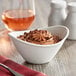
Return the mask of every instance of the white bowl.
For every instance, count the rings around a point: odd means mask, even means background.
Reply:
[[[21,31],[10,32],[9,35],[14,43],[17,49],[22,56],[27,62],[35,64],[41,64],[49,62],[57,53],[63,44],[64,42],[67,38],[69,34],[69,29],[67,27],[63,26],[59,25],[61,26],[58,25],[57,26],[53,26],[45,28],[41,28],[43,31],[44,29],[49,31],[50,32],[54,35],[55,35],[59,36],[60,40],[61,38],[62,40],[55,44],[45,45],[40,45],[27,42],[21,40],[16,37],[20,35],[21,35],[25,32],[29,32],[31,30]]]

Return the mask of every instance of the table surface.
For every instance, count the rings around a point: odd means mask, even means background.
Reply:
[[[60,50],[57,54],[50,62],[46,64],[40,65],[29,64],[25,62],[25,61],[18,52],[18,51],[15,47],[13,43],[10,39],[7,34],[7,30],[6,29],[2,36],[0,33],[1,37],[0,35],[0,55],[1,55],[5,56],[18,63],[26,66],[34,70],[36,70],[44,73],[48,75],[49,76],[76,76],[76,58],[75,60],[76,56],[76,41],[70,40],[66,40],[64,44]],[[36,10],[36,19],[33,25],[30,29],[33,28],[46,27],[48,24],[48,19],[50,11],[50,0],[35,0]],[[8,3],[8,1],[11,3],[11,0],[6,0],[0,0],[0,12],[2,12],[4,10],[6,4],[9,4]],[[1,29],[3,28],[3,24],[1,22]],[[68,2],[71,0],[67,0]],[[70,1],[74,1],[76,0],[72,0]],[[5,1],[6,1],[6,3],[5,5]],[[3,31],[2,29],[1,32]]]

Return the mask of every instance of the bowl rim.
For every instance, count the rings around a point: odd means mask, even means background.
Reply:
[[[54,44],[43,45],[31,43],[26,41],[21,40],[12,36],[11,34],[12,32],[8,33],[9,36],[17,40],[18,41],[19,41],[25,44],[25,43],[32,46],[33,46],[46,47],[58,45],[59,44],[63,41],[65,41],[69,34],[69,30],[66,26],[60,25],[55,25],[53,26],[40,28],[36,28],[39,29],[46,29],[50,28],[61,27],[66,29],[67,31],[67,32],[63,39],[62,39],[58,42]],[[25,30],[22,32],[27,32],[31,30]],[[13,32],[18,32],[19,31],[15,31]],[[35,29],[30,29],[33,30]]]

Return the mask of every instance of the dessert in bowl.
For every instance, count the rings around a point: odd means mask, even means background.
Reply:
[[[43,44],[43,41],[41,44],[28,41],[24,40],[23,40],[20,38],[18,38],[22,35],[24,35],[25,31],[27,33],[31,32],[29,31],[31,30],[21,31],[10,32],[9,35],[15,45],[17,49],[21,55],[27,62],[35,64],[41,64],[49,62],[57,53],[60,49],[62,46],[64,42],[67,38],[69,34],[69,30],[66,26],[56,25],[58,26],[54,26],[43,28],[37,29],[40,30],[45,30],[46,32],[46,30],[51,33],[50,36],[52,33],[52,36],[57,36],[57,38],[60,37],[58,38],[62,40],[59,40],[59,41],[55,43]],[[31,31],[33,31],[32,29]]]

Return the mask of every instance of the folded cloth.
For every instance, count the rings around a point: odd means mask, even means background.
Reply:
[[[21,65],[5,57],[1,56],[0,57],[0,63],[4,64],[17,72],[23,74],[25,76],[48,76],[43,73],[35,71],[23,65]],[[0,66],[0,76],[13,76],[9,71],[4,68]]]

